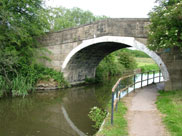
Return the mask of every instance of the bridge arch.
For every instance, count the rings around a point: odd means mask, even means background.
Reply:
[[[83,82],[86,77],[90,78],[95,76],[95,71],[97,66],[102,59],[107,55],[119,49],[130,47],[134,47],[138,50],[142,51],[150,56],[157,64],[160,68],[163,75],[165,81],[169,80],[169,74],[165,65],[161,58],[154,52],[150,50],[142,43],[137,40],[133,37],[112,36],[104,36],[100,37],[87,40],[83,40],[82,43],[70,51],[70,52],[66,57],[62,65],[62,72],[64,72],[64,75],[69,82],[73,84]]]

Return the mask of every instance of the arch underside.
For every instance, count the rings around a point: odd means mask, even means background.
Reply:
[[[85,78],[91,78],[95,77],[95,72],[96,68],[102,59],[109,54],[119,49],[125,48],[130,46],[124,44],[111,42],[106,42],[102,43],[94,44],[88,47],[81,50],[74,55],[69,62],[65,70],[64,75],[66,75],[67,79],[70,83],[74,83],[81,82],[85,80]]]
[[[79,83],[84,82],[85,78],[91,78],[95,77],[95,72],[96,68],[102,59],[109,54],[115,51],[123,48],[132,47],[144,52],[147,54],[157,63],[161,70],[163,74],[164,80],[168,80],[169,78],[168,72],[166,67],[165,65],[160,58],[155,52],[151,51],[143,44],[131,37],[122,37],[108,36],[104,36],[102,37],[96,38],[84,41],[69,53],[66,58],[62,66],[62,70],[64,73],[65,78],[72,84],[76,84]]]

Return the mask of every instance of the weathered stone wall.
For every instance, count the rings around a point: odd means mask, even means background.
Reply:
[[[131,19],[132,18],[125,19],[127,18],[123,18],[119,19],[107,19],[93,23],[84,25],[82,25],[78,27],[67,29],[61,31],[50,33],[49,33],[41,39],[42,43],[44,43],[45,46],[51,46],[63,44],[68,43],[80,42],[84,40],[90,39],[103,36],[122,36],[129,37],[142,38],[146,38],[147,36],[147,31],[146,27],[149,23],[149,19],[145,18],[138,18],[140,19],[135,18]]]
[[[166,65],[170,76],[170,81],[169,79],[166,83],[165,81],[165,90],[181,90],[182,88],[182,54],[178,48],[174,48],[174,49],[167,50],[160,53],[160,55]]]

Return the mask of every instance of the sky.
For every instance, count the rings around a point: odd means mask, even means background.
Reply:
[[[148,17],[147,13],[148,14],[156,4],[155,1],[157,0],[45,0],[47,6],[56,7],[62,6],[66,8],[70,8],[77,7],[83,10],[87,10],[91,11],[94,15],[104,15],[113,18],[146,18]]]

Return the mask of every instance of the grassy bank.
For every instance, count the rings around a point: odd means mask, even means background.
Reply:
[[[150,65],[155,65],[156,64],[155,61],[150,58],[136,57],[135,58],[136,62],[139,67],[141,66]]]
[[[124,116],[126,113],[127,109],[123,103],[122,101],[118,103],[118,107],[117,112],[115,110],[114,115],[114,124],[112,127],[111,122],[111,102],[109,103],[107,107],[109,114],[106,118],[105,121],[105,123],[102,130],[95,135],[98,136],[126,136],[128,134],[127,129],[127,122],[124,117]]]
[[[168,92],[160,91],[160,94],[157,99],[157,106],[161,113],[162,113],[166,116],[163,117],[163,121],[170,132],[172,136],[182,136],[182,91],[172,91]]]
[[[138,57],[140,58],[135,58],[137,64],[137,68],[141,68],[142,73],[143,72],[152,71],[158,71],[159,69],[158,65],[150,58],[142,58]]]
[[[37,82],[40,81],[49,81],[49,79],[53,79],[51,80],[57,82],[57,84],[58,88],[62,88],[68,86],[68,84],[66,81],[63,76],[63,73],[57,71],[51,68],[48,68],[42,65],[38,65],[30,66],[29,67],[25,65],[20,71],[17,71],[17,75],[12,76],[10,79],[11,80],[8,80],[4,77],[0,75],[0,99],[1,97],[10,96],[22,96],[24,97],[35,90]]]

